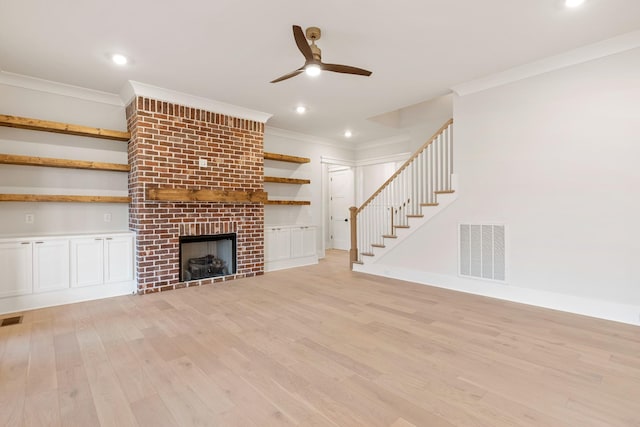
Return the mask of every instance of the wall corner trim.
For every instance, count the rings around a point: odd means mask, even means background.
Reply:
[[[129,80],[125,85],[120,92],[120,98],[125,105],[128,105],[135,96],[145,97],[209,111],[233,117],[245,119],[263,123],[273,116],[272,114],[246,108],[194,95],[158,87],[135,81]]]

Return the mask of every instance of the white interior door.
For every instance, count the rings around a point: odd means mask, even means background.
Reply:
[[[329,211],[330,227],[330,237],[331,247],[335,249],[350,250],[350,215],[349,208],[354,205],[354,188],[353,171],[350,167],[335,171],[329,171],[330,193],[330,207]]]

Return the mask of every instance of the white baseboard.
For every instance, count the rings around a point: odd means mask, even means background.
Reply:
[[[318,255],[312,255],[312,256],[293,258],[275,261],[269,261],[265,262],[265,272],[269,272],[274,271],[291,268],[305,266],[309,265],[318,264]]]
[[[137,289],[135,281],[129,281],[125,282],[115,283],[77,288],[71,288],[62,290],[7,297],[0,299],[0,314],[11,313],[48,307],[79,302],[132,294],[136,293]]]
[[[387,265],[374,264],[364,265],[354,264],[353,270],[365,273],[432,286],[457,291],[541,307],[640,326],[640,305],[631,305],[593,299],[527,288],[518,287],[499,283],[464,278],[456,276],[442,275],[407,269],[402,269]]]

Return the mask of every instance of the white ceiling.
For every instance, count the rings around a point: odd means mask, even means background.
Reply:
[[[341,141],[346,127],[354,131],[353,143],[382,139],[400,132],[367,119],[445,94],[455,85],[612,37],[640,28],[640,0],[588,0],[580,9],[565,9],[562,0],[325,0],[321,1],[291,0],[182,0],[178,2],[162,0],[0,0],[0,70],[118,94],[128,79],[274,114],[270,126]],[[303,75],[273,85],[269,81],[301,66],[304,61],[293,40],[291,25],[319,26],[323,33],[318,45],[323,51],[323,61],[360,67],[374,71],[370,78],[325,72],[315,80]],[[119,68],[108,60],[115,51],[129,56],[131,63]],[[310,109],[303,117],[293,111],[300,102]]]

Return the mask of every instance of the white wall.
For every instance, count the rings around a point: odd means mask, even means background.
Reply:
[[[458,177],[458,200],[444,212],[412,235],[401,247],[379,260],[379,269],[389,275],[427,283],[634,323],[640,323],[640,201],[637,194],[640,177],[640,87],[638,75],[640,68],[640,48],[458,98],[454,101],[455,167]],[[457,223],[502,223],[507,225],[507,285],[457,277]]]
[[[18,116],[126,131],[126,121],[124,109],[116,96],[0,73],[0,114]],[[128,229],[128,206],[120,204],[80,203],[41,203],[1,202],[0,207],[0,236],[19,235],[76,233],[100,231],[122,231]],[[103,195],[127,196],[127,173],[7,165],[0,165],[0,193]],[[118,163],[127,163],[127,142],[121,142],[19,129],[0,127],[0,153],[33,156]],[[25,213],[35,214],[34,224],[25,224]],[[104,222],[104,213],[111,213],[111,222]]]
[[[279,225],[296,224],[313,225],[317,226],[317,247],[319,256],[324,256],[324,246],[328,232],[324,224],[325,220],[323,206],[329,206],[326,199],[327,192],[323,185],[323,175],[326,175],[326,166],[321,163],[322,157],[344,160],[353,161],[354,151],[340,148],[336,144],[309,136],[281,130],[266,126],[264,140],[264,151],[310,158],[312,162],[304,164],[299,164],[277,161],[265,160],[264,167],[264,176],[274,176],[292,178],[303,178],[312,180],[310,184],[298,185],[271,183],[265,183],[265,190],[271,199],[300,200],[310,200],[312,204],[308,206],[274,205],[265,205],[265,225]]]

